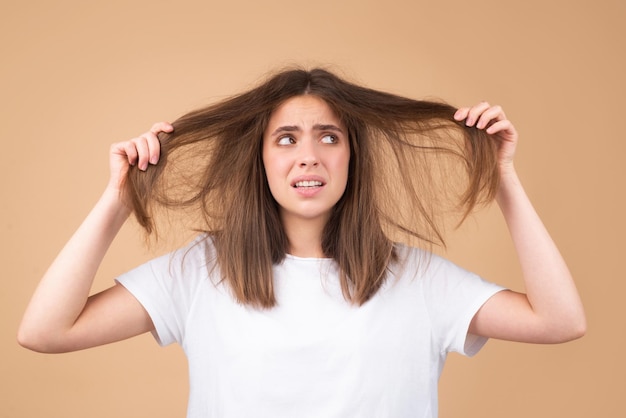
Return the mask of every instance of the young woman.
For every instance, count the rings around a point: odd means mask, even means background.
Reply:
[[[106,344],[151,331],[160,344],[180,343],[188,356],[190,380],[189,417],[424,417],[437,415],[437,381],[448,351],[472,355],[490,338],[539,343],[560,343],[583,336],[586,327],[583,308],[567,267],[530,203],[515,172],[513,158],[519,135],[500,107],[482,103],[457,110],[446,104],[412,100],[354,85],[326,71],[317,69],[282,71],[250,91],[186,115],[172,124],[158,123],[140,137],[111,146],[111,178],[101,198],[45,274],[24,315],[18,338],[24,347],[43,352],[65,352]],[[496,199],[508,225],[522,266],[526,295],[487,282],[428,251],[428,245],[442,243],[440,214],[446,201],[441,195],[465,185],[456,195],[463,219],[480,202]],[[197,210],[201,234],[188,246],[123,274],[112,288],[89,297],[93,277],[112,240],[132,212],[148,232],[154,232],[156,207]],[[425,249],[398,243],[396,237],[418,240]],[[455,167],[464,168],[465,175],[450,179]]]

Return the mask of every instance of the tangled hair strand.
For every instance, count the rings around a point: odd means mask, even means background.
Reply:
[[[347,127],[350,144],[350,163],[346,191],[334,208],[323,233],[321,250],[338,263],[343,297],[356,304],[363,304],[375,294],[384,282],[390,263],[395,260],[394,240],[415,240],[426,245],[444,245],[441,216],[446,210],[448,201],[459,214],[461,223],[479,203],[493,200],[498,182],[495,141],[482,131],[454,120],[455,107],[440,102],[415,100],[353,84],[326,70],[288,69],[275,74],[253,89],[183,116],[173,123],[174,132],[160,134],[162,162],[144,172],[133,168],[129,171],[126,189],[139,224],[149,233],[156,233],[155,209],[159,207],[176,210],[193,209],[200,215],[198,229],[208,234],[214,242],[220,274],[239,302],[268,309],[276,304],[271,267],[283,260],[290,246],[280,218],[278,205],[269,190],[262,158],[263,135],[273,111],[288,98],[304,95],[314,95],[324,100]]]

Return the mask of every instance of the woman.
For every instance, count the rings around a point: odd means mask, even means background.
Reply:
[[[448,351],[474,355],[489,338],[539,343],[558,343],[578,338],[585,333],[585,315],[569,270],[525,194],[512,164],[518,135],[500,107],[483,103],[457,110],[445,104],[412,100],[350,84],[325,70],[284,70],[250,91],[186,115],[173,124],[156,123],[148,133],[111,147],[111,179],[100,200],[45,274],[26,311],[17,339],[24,347],[43,352],[65,352],[97,346],[151,331],[161,344],[180,343],[188,356],[190,379],[189,417],[299,416],[420,417],[437,415],[437,381]],[[456,195],[463,218],[480,202],[496,199],[508,224],[522,267],[527,294],[510,291],[484,281],[425,250],[395,242],[394,237],[413,238],[426,245],[443,243],[440,220],[442,187],[452,191],[460,179],[449,179],[450,160],[459,160],[467,175],[466,187]],[[118,278],[116,285],[94,296],[88,296],[95,272],[114,237],[132,211],[148,232],[153,232],[155,207],[198,209],[202,232],[188,247],[152,261]]]

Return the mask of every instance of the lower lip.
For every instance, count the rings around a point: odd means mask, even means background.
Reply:
[[[296,187],[294,188],[297,194],[303,197],[312,197],[319,193],[323,188],[323,186],[316,186],[314,187]]]

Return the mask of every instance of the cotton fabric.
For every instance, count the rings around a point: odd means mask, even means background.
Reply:
[[[187,418],[320,417],[437,417],[438,380],[449,351],[473,356],[487,340],[467,333],[474,315],[487,299],[503,288],[490,283],[442,258],[418,249],[396,244],[399,261],[390,266],[390,273],[384,285],[371,300],[359,307],[346,302],[341,291],[336,263],[331,259],[301,258],[289,255],[273,270],[277,301],[277,307],[264,310],[242,305],[233,298],[226,284],[220,282],[219,269],[214,266],[214,249],[208,236],[200,236],[189,246],[149,262],[116,279],[137,298],[151,317],[155,327],[154,336],[161,345],[180,343],[188,358],[190,386]]]

